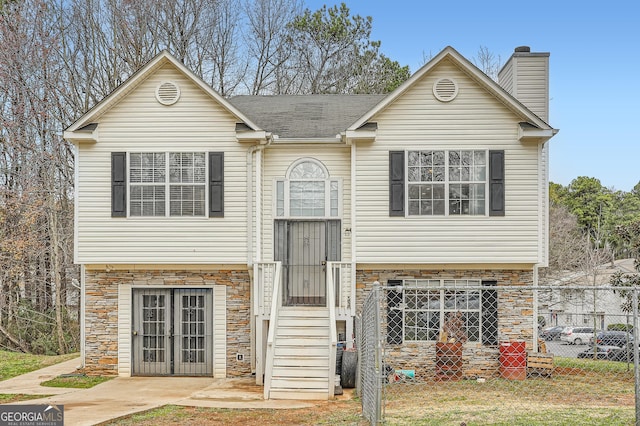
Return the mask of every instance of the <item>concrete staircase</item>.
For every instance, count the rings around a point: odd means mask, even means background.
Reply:
[[[280,307],[276,323],[275,336],[271,355],[267,352],[267,360],[265,380],[265,397],[271,399],[305,399],[310,400],[327,399],[329,395],[329,374],[335,374],[335,366],[330,369],[330,344],[329,311],[326,307]]]

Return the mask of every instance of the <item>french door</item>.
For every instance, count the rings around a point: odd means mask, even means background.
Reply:
[[[178,289],[134,289],[133,298],[132,363],[134,375],[169,375],[208,376],[212,375],[213,358],[212,289]]]

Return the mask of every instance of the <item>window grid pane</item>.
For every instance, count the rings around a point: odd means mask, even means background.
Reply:
[[[290,216],[320,217],[325,216],[325,181],[290,181]]]
[[[169,156],[170,160],[169,165],[170,183],[205,183],[205,174],[206,170],[204,153],[170,153]]]
[[[338,217],[338,205],[339,201],[338,182],[336,181],[330,181],[330,216],[334,217]]]
[[[170,192],[170,216],[204,216],[204,206],[205,190],[204,185],[171,185]]]
[[[165,183],[165,158],[163,153],[130,153],[129,180],[132,183]]]
[[[276,216],[280,217],[284,216],[285,209],[284,204],[285,206],[284,187],[284,181],[277,181],[276,186]]]
[[[326,177],[324,172],[321,167],[317,164],[311,161],[304,161],[294,167],[291,171],[289,177],[291,179],[325,179]]]
[[[165,187],[157,185],[132,185],[130,192],[130,216],[165,216]]]

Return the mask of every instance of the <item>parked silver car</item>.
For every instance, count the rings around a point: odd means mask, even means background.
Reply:
[[[570,344],[580,345],[584,343],[588,343],[594,336],[594,328],[590,327],[574,326],[569,326],[562,331],[560,335],[560,340],[566,342]]]

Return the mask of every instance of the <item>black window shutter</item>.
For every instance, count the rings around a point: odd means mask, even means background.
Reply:
[[[397,291],[390,287],[387,291],[387,344],[403,344],[403,314],[402,309],[403,291]],[[402,286],[403,282],[402,280],[388,280],[388,287]]]
[[[126,217],[126,207],[127,203],[126,196],[126,152],[111,152],[111,159],[111,217]]]
[[[209,152],[209,217],[224,217],[224,152]]]
[[[405,216],[404,209],[405,202],[404,198],[405,178],[405,172],[404,161],[405,155],[404,151],[389,151],[389,216]]]
[[[497,291],[495,288],[497,285],[497,281],[483,281],[482,286],[486,288],[481,291],[482,308],[482,337],[481,335],[482,344],[487,345],[498,345],[498,298]]]
[[[504,179],[504,150],[493,150],[489,152],[489,187],[490,199],[489,216],[505,216],[505,210]]]

